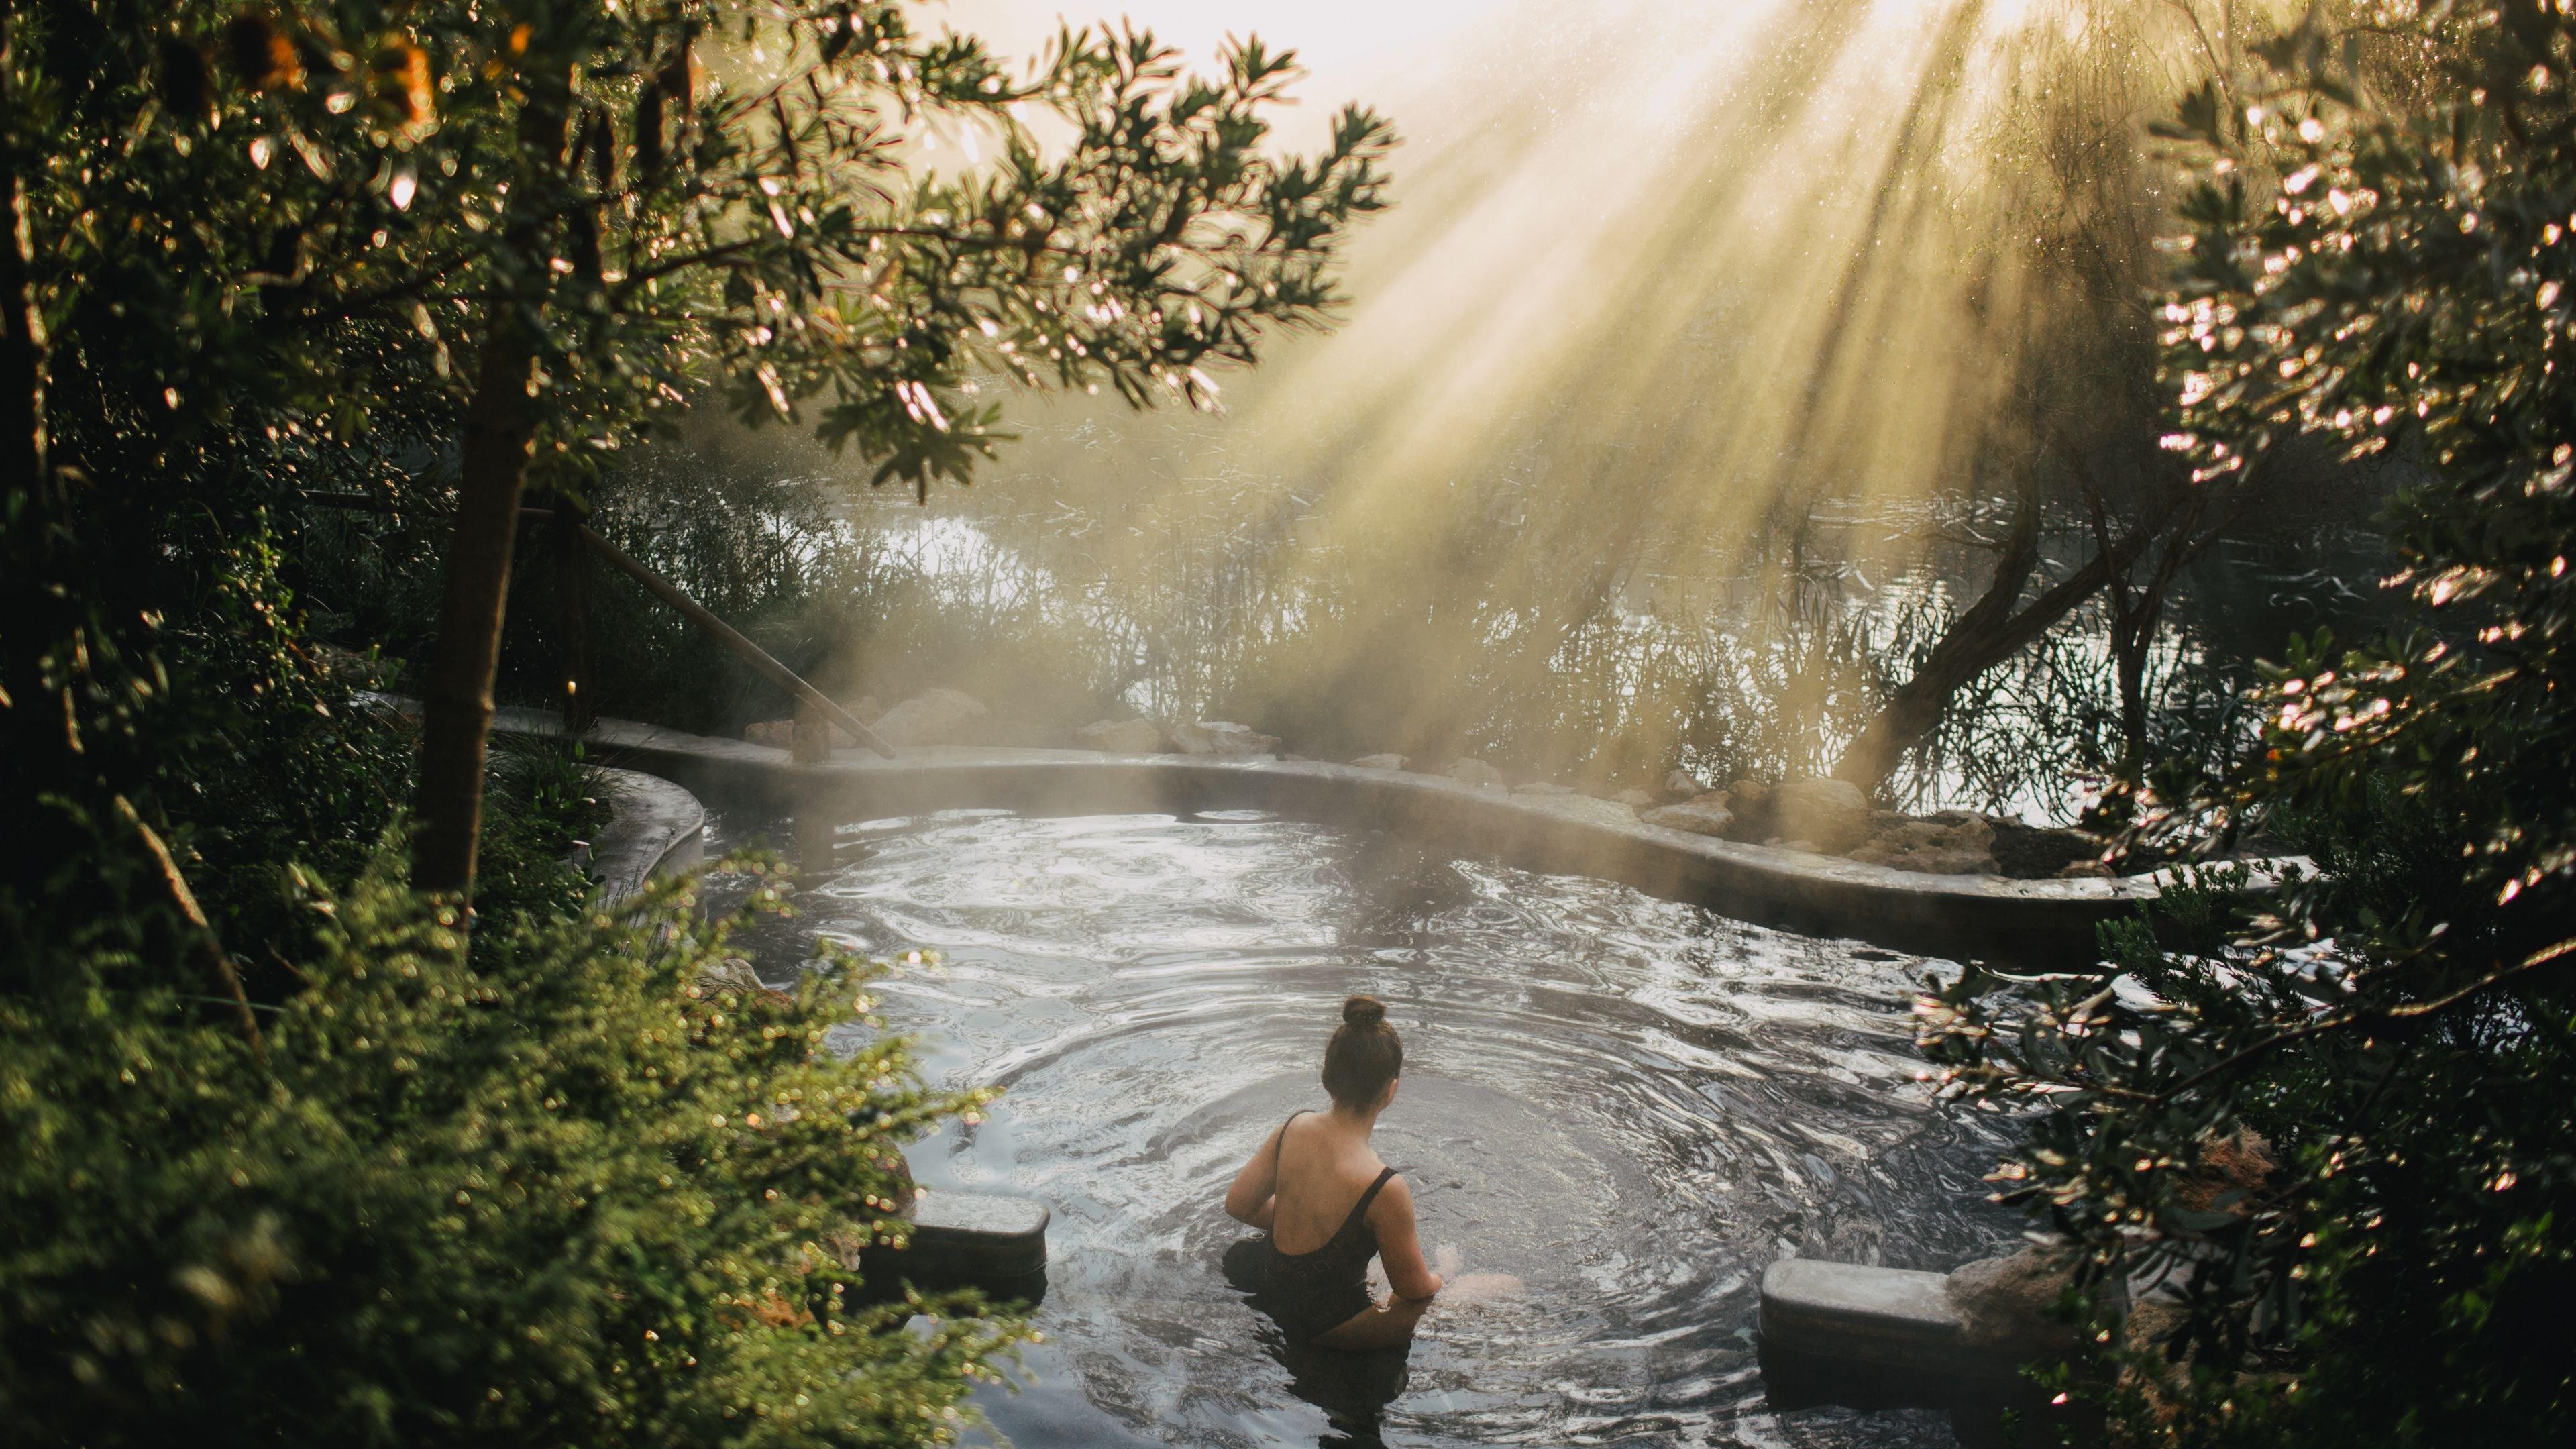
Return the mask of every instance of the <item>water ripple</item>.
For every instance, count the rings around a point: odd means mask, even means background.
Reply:
[[[1752,1337],[1760,1268],[1787,1252],[1942,1269],[2008,1240],[2014,1225],[1978,1202],[1994,1143],[1984,1126],[1931,1108],[1908,1051],[1904,1006],[1928,962],[1749,926],[1596,879],[1543,875],[1253,813],[1056,820],[961,812],[845,828],[838,870],[801,891],[798,918],[764,923],[745,938],[765,975],[792,973],[818,936],[873,951],[934,946],[945,963],[887,983],[888,1014],[920,1037],[933,1076],[1010,1089],[988,1120],[914,1149],[925,1183],[1039,1195],[1057,1209],[1036,1387],[1020,1399],[988,1395],[987,1410],[1023,1444],[1288,1444],[1332,1434],[1333,1387],[1292,1375],[1264,1346],[1267,1329],[1222,1280],[1217,1259],[1240,1232],[1218,1205],[1241,1158],[1290,1110],[1321,1104],[1315,1065],[1343,994],[1377,993],[1408,1042],[1407,1079],[1377,1143],[1415,1187],[1427,1246],[1527,1282],[1527,1297],[1434,1311],[1379,1432],[1406,1444],[1810,1443],[1763,1407]],[[1816,1428],[1837,1445],[1927,1444],[1922,1416],[1826,1414]]]

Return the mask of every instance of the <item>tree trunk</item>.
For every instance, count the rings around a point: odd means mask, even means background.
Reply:
[[[493,689],[520,506],[536,423],[531,397],[537,343],[534,300],[504,296],[491,307],[492,323],[465,418],[457,508],[449,546],[433,663],[423,694],[422,752],[412,859],[414,889],[452,895],[469,906],[474,885]],[[559,191],[567,132],[569,76],[530,73],[529,96],[518,115],[519,170],[510,200],[507,244],[544,284],[543,233],[550,216],[550,198]]]
[[[2019,609],[2014,606],[2037,563],[2040,510],[2036,481],[2018,499],[2011,532],[1985,594],[1945,632],[1917,672],[1892,693],[1887,703],[1846,749],[1834,770],[1835,776],[1872,791],[1884,783],[1906,751],[1937,724],[1957,691],[2046,632],[2107,581],[2117,560],[2106,551]]]
[[[472,897],[495,676],[521,498],[535,424],[528,394],[535,359],[525,322],[505,319],[485,350],[465,425],[458,507],[445,560],[445,578],[433,664],[423,694],[422,754],[413,855],[413,886],[419,890]]]
[[[47,342],[32,286],[32,242],[18,155],[0,155],[0,226],[6,229],[0,240],[0,490],[27,489],[40,517],[50,524],[51,481],[48,476],[44,386]],[[11,17],[0,13],[0,77],[14,74]],[[0,99],[14,114],[17,98],[11,85]]]

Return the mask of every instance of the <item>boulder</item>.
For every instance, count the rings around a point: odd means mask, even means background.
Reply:
[[[1861,844],[1870,836],[1870,807],[1867,797],[1855,784],[1837,779],[1799,779],[1785,782],[1769,793],[1770,827],[1782,837],[1809,842],[1827,852],[1843,852]]]
[[[894,706],[872,724],[873,730],[891,746],[950,745],[976,743],[991,713],[982,702],[960,691],[936,687]]]
[[[1902,823],[1877,833],[1870,843],[1875,846],[1900,851],[1950,844],[1954,837],[1955,827],[1929,820],[1907,820]]]
[[[1630,788],[1619,791],[1613,798],[1616,803],[1640,810],[1653,806],[1658,798],[1644,789]]]
[[[1512,788],[1515,795],[1536,796],[1565,796],[1579,793],[1571,787],[1560,784],[1545,782],[1530,782]]]
[[[1935,847],[1908,852],[1899,859],[1887,862],[1897,868],[1919,873],[1943,875],[1974,875],[1994,873],[1996,863],[1991,855],[1980,849]]]
[[[1076,730],[1076,738],[1084,748],[1110,753],[1129,754],[1155,753],[1163,749],[1163,731],[1154,721],[1142,718],[1125,720],[1100,720]]]
[[[1878,828],[1872,838],[1847,853],[1854,861],[1921,873],[1955,875],[1994,873],[1997,865],[1989,851],[1994,834],[1991,822],[1967,812],[1946,812],[1923,820],[1894,815],[1891,823],[1888,812],[1872,812]]]
[[[1703,835],[1725,837],[1735,823],[1735,816],[1728,807],[1725,794],[1707,794],[1695,800],[1646,810],[1638,818],[1648,824]]]
[[[1364,768],[1401,771],[1407,768],[1409,762],[1406,756],[1393,753],[1380,753],[1361,757],[1351,762],[1356,766]]]
[[[1174,745],[1184,753],[1195,756],[1275,755],[1281,743],[1277,738],[1260,733],[1243,724],[1220,721],[1201,721],[1177,726],[1171,732]]]
[[[1573,820],[1610,827],[1634,824],[1635,816],[1629,808],[1611,801],[1598,799],[1578,793],[1520,794],[1525,808],[1541,810]]]
[[[1666,798],[1683,801],[1695,799],[1710,792],[1709,784],[1694,774],[1680,769],[1676,769],[1668,773],[1663,782],[1663,793]]]
[[[2032,826],[2017,820],[1999,818],[1988,821],[1994,832],[1993,852],[2004,874],[2026,880],[2052,878],[2069,865],[2097,859],[2109,848],[2106,839],[2073,829]]]
[[[748,960],[737,957],[727,957],[700,967],[692,979],[690,991],[693,996],[706,997],[728,992],[738,994],[747,1001],[764,1001],[777,1004],[792,1003],[795,998],[791,993],[767,986],[760,981]]]
[[[2056,1316],[2054,1309],[2072,1282],[2073,1265],[2065,1251],[2034,1246],[2009,1256],[1970,1263],[1948,1275],[1944,1293],[1962,1323],[1961,1346],[1972,1354],[1993,1362],[2017,1364],[2073,1357],[2082,1347],[2082,1336],[2073,1324]]]
[[[1445,772],[1447,778],[1478,787],[1497,787],[1503,785],[1504,777],[1500,771],[1486,762],[1471,758],[1464,758],[1453,762]]]
[[[779,749],[791,749],[793,744],[793,720],[781,719],[750,724],[744,728],[743,738],[749,742]]]

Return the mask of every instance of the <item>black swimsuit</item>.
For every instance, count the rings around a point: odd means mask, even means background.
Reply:
[[[1373,1231],[1366,1219],[1368,1210],[1383,1186],[1397,1173],[1389,1166],[1381,1171],[1328,1241],[1310,1252],[1291,1254],[1278,1250],[1274,1234],[1259,1238],[1261,1307],[1270,1312],[1294,1341],[1310,1341],[1375,1306],[1366,1284],[1366,1267],[1379,1248]],[[1279,1155],[1284,1153],[1285,1122],[1274,1147],[1274,1179]],[[1287,1123],[1306,1112],[1292,1113]]]

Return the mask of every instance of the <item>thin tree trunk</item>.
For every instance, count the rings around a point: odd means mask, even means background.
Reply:
[[[504,322],[485,350],[465,425],[458,506],[445,559],[445,578],[433,664],[423,694],[423,736],[413,866],[414,888],[470,899],[474,881],[494,682],[520,504],[535,426],[528,395],[535,354],[526,326],[515,318]]]
[[[0,489],[28,489],[41,517],[50,504],[44,394],[47,341],[33,293],[31,233],[18,157],[11,146],[0,157],[0,227],[5,227],[5,237],[0,237]],[[0,87],[0,105],[10,113],[6,119],[14,130],[17,98],[5,77],[14,74],[12,17],[0,12]]]
[[[1904,753],[1937,724],[1956,692],[2042,635],[2108,581],[2121,558],[2106,550],[2025,605],[2014,607],[2036,564],[2040,512],[2036,481],[2021,495],[2001,559],[1984,595],[1945,632],[1923,663],[1845,750],[1833,774],[1870,791],[1884,783]]]
[[[497,305],[465,419],[457,511],[445,560],[445,577],[432,667],[424,689],[421,769],[412,857],[414,889],[472,900],[494,687],[518,517],[536,423],[530,394],[538,339],[524,301],[505,297]],[[535,263],[547,215],[547,198],[558,189],[565,148],[568,88],[534,76],[519,118],[520,169],[511,199],[510,250]]]

